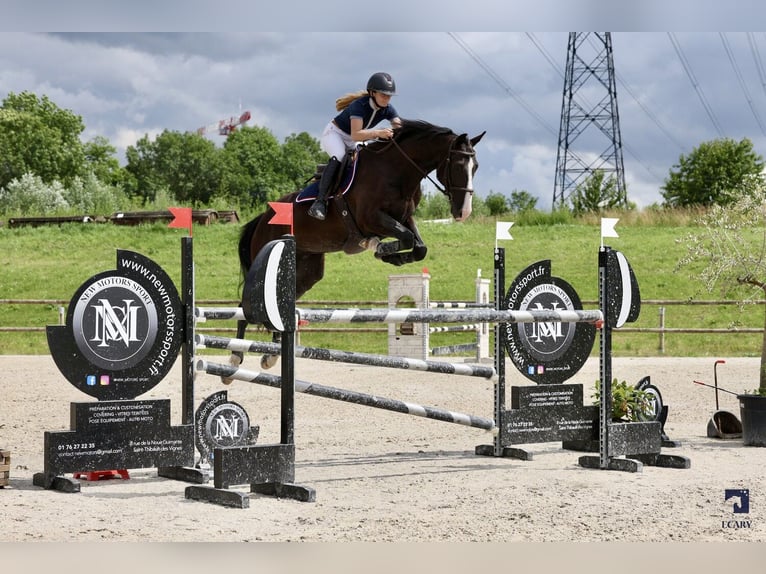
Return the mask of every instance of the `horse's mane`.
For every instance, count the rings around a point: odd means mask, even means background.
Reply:
[[[394,128],[394,138],[396,142],[400,144],[411,141],[426,140],[435,136],[455,135],[451,129],[432,124],[423,120],[401,119],[401,123],[399,127]],[[379,152],[389,148],[391,143],[390,140],[376,140],[365,145],[365,149],[374,152]]]
[[[444,127],[438,126],[422,120],[402,119],[401,126],[394,130],[394,136],[398,142],[411,138],[420,137],[428,137],[436,135],[449,135],[454,133],[451,129]]]

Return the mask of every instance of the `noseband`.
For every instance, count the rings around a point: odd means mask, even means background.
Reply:
[[[457,187],[452,185],[450,165],[453,155],[458,155],[472,157],[476,155],[475,151],[468,151],[453,149],[458,138],[457,137],[452,140],[446,157],[436,168],[437,174],[443,165],[446,172],[446,189],[441,187],[438,182],[431,178],[430,175],[405,153],[396,140],[392,138],[390,141],[410,163],[442,193],[451,199],[452,191],[462,191],[473,194],[473,189],[465,187]]]

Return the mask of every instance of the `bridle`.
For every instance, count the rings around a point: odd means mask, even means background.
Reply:
[[[476,153],[474,150],[468,151],[453,148],[459,137],[454,137],[450,144],[447,155],[439,164],[436,169],[437,174],[442,169],[446,170],[446,189],[441,187],[438,183],[405,152],[394,138],[390,140],[392,144],[421,174],[423,177],[428,179],[441,193],[445,194],[448,198],[452,198],[452,191],[462,191],[473,195],[473,189],[465,187],[452,186],[451,175],[451,163],[453,155],[458,155],[471,157],[475,157]]]

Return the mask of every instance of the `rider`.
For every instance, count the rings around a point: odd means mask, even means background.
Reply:
[[[330,157],[320,179],[317,198],[307,212],[310,216],[323,221],[326,216],[326,196],[341,164],[341,160],[348,151],[354,149],[357,142],[373,139],[390,139],[393,135],[393,128],[399,126],[401,122],[397,112],[390,101],[396,90],[394,80],[390,74],[383,72],[377,72],[370,77],[367,83],[366,91],[349,94],[336,100],[336,108],[340,113],[327,124],[320,141],[321,147]],[[389,120],[391,127],[372,129],[383,120]]]

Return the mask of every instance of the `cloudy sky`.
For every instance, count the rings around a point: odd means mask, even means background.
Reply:
[[[266,126],[281,141],[292,133],[305,131],[317,138],[334,112],[334,100],[343,93],[363,88],[370,73],[382,70],[393,74],[399,91],[393,102],[402,117],[422,119],[473,135],[488,131],[477,150],[481,166],[474,182],[479,195],[525,190],[538,198],[538,207],[549,210],[553,193],[569,32],[492,31],[485,15],[481,25],[465,20],[475,32],[421,31],[383,32],[343,23],[347,31],[290,31],[289,19],[281,12],[271,32],[263,22],[243,26],[252,13],[221,10],[201,14],[208,27],[197,22],[191,28],[214,31],[188,32],[163,11],[155,20],[131,11],[126,27],[146,32],[123,32],[93,11],[86,20],[74,20],[70,10],[63,20],[37,21],[24,14],[20,26],[0,26],[0,99],[10,92],[32,91],[81,116],[86,126],[85,139],[102,134],[121,152],[145,134],[155,135],[164,130],[189,131],[250,110],[250,125]],[[701,31],[612,31],[620,125],[628,198],[642,207],[661,201],[660,188],[671,167],[702,142],[721,137],[752,139],[757,152],[766,156],[766,32],[719,32],[709,18]],[[591,129],[576,145],[582,155],[603,153],[609,142],[603,134]],[[568,28],[570,21],[546,20],[544,13],[525,23],[532,29]],[[607,94],[599,88],[585,95],[585,106],[592,106]],[[442,30],[460,29],[460,20],[451,19]],[[87,32],[45,32],[38,29],[91,30]],[[286,12],[293,2],[283,2],[277,10]],[[575,18],[571,23],[590,29]],[[306,26],[304,10],[299,25]],[[644,14],[642,22],[657,16]],[[209,136],[220,145],[223,138]]]

